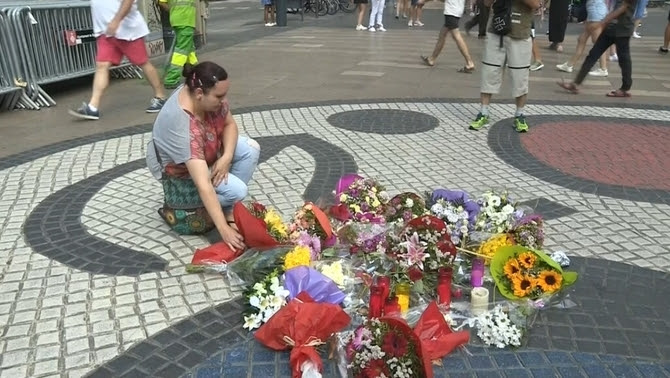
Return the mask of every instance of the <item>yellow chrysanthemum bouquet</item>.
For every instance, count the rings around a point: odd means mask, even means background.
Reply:
[[[565,272],[560,265],[543,252],[539,250],[534,250],[517,245],[499,247],[491,261],[490,270],[497,287],[503,296],[510,299],[519,299],[523,298],[534,299],[555,293],[575,282],[578,276],[576,272]]]

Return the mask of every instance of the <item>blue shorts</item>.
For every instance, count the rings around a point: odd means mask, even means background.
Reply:
[[[638,20],[643,18],[644,14],[644,12],[648,3],[648,0],[638,0],[633,18],[634,20]]]
[[[604,0],[587,0],[586,5],[587,17],[586,22],[599,22],[603,20],[606,16],[608,12],[607,11],[607,6]]]

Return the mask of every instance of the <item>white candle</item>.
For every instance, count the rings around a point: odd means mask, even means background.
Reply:
[[[481,287],[474,287],[471,292],[471,307],[472,313],[476,316],[488,311],[489,293],[488,289]]]

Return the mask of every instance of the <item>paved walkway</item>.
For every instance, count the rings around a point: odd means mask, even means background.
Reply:
[[[418,54],[429,51],[436,31],[392,30],[386,34],[358,33],[342,27],[347,20],[334,18],[275,33],[262,29],[266,34],[205,55],[224,64],[232,73],[236,118],[244,133],[257,139],[263,148],[262,161],[250,186],[251,196],[289,215],[304,198],[312,200],[329,193],[340,174],[354,171],[383,180],[393,192],[409,190],[420,192],[437,187],[458,188],[474,193],[504,185],[519,199],[547,217],[547,249],[568,251],[581,278],[570,297],[579,305],[569,310],[552,309],[542,312],[533,328],[527,349],[501,352],[473,347],[448,357],[436,376],[670,376],[670,275],[670,196],[666,145],[670,109],[652,104],[668,98],[657,86],[668,80],[657,66],[665,62],[651,50],[660,40],[650,36],[633,44],[636,61],[649,62],[635,74],[645,76],[634,99],[615,102],[602,96],[611,86],[603,79],[591,87],[599,95],[569,96],[550,87],[540,89],[527,109],[531,131],[521,136],[511,130],[512,105],[498,102],[491,109],[496,122],[487,130],[469,133],[464,127],[478,110],[475,97],[478,77],[455,74],[460,57],[446,54],[437,68],[429,69],[418,62]],[[161,188],[144,167],[144,152],[152,118],[126,110],[138,108],[144,84],[124,81],[113,86],[108,102],[109,116],[99,123],[72,123],[63,112],[69,101],[87,95],[84,88],[60,95],[58,107],[44,111],[1,114],[3,142],[10,152],[0,162],[0,214],[6,214],[0,229],[0,256],[5,262],[0,275],[0,377],[95,376],[109,377],[132,376],[255,377],[286,376],[287,356],[262,349],[241,329],[240,302],[217,275],[187,275],[184,268],[195,249],[209,244],[202,237],[180,237],[170,232],[155,213],[161,201]],[[533,76],[533,89],[561,75],[547,68]],[[46,125],[61,135],[35,135]],[[553,55],[546,58],[548,66],[563,59]],[[425,17],[438,25],[439,11]],[[608,80],[617,83],[616,68]]]

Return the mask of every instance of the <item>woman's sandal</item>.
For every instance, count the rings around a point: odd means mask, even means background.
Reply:
[[[626,98],[631,97],[631,96],[630,92],[619,90],[621,89],[616,89],[618,90],[614,90],[606,94],[607,98],[608,97]]]
[[[562,82],[557,82],[557,85],[573,94],[578,94],[579,92],[578,88],[577,87],[574,83],[570,82],[560,81]]]
[[[421,58],[424,63],[425,64],[430,67],[432,67],[434,66],[434,62],[432,63],[430,62],[429,57],[425,56],[421,56]]]
[[[456,71],[460,73],[470,74],[474,72],[475,71],[475,67],[471,67],[469,68],[465,66],[461,68]]]

